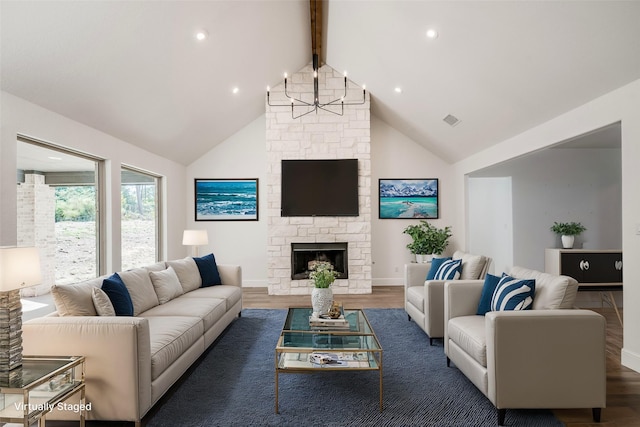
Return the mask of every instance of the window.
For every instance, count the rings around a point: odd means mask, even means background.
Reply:
[[[122,167],[121,172],[121,225],[122,269],[124,270],[151,264],[160,259],[158,208],[158,177],[129,167]]]
[[[54,284],[69,284],[96,277],[101,273],[100,252],[101,245],[100,236],[99,205],[101,160],[55,146],[24,138],[19,136],[17,144],[17,208],[18,212],[17,239],[18,245],[35,246],[40,249],[43,269],[43,288],[47,288]]]

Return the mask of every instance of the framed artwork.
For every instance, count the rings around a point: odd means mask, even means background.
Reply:
[[[432,178],[427,179],[379,179],[379,219],[435,219],[439,218],[439,196],[438,179]]]
[[[253,179],[195,179],[195,221],[258,221],[258,178]]]

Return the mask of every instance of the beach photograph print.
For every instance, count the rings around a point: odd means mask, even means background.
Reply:
[[[437,219],[439,216],[438,199],[438,179],[379,179],[379,219]]]
[[[258,179],[195,179],[195,221],[230,221],[237,220],[258,221]]]

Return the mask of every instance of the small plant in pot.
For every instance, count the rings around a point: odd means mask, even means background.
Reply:
[[[572,222],[562,223],[554,222],[553,226],[550,228],[552,232],[561,236],[563,248],[569,249],[573,248],[575,237],[585,231],[587,229],[579,222]]]
[[[335,280],[339,274],[329,262],[323,261],[315,263],[310,272],[309,277],[314,285],[311,296],[313,311],[316,316],[327,314],[331,307],[333,300],[333,294],[330,286]]]
[[[416,262],[427,262],[431,259],[433,255],[437,255],[442,254],[448,245],[448,240],[452,235],[450,226],[439,228],[422,219],[419,224],[409,225],[403,230],[403,234],[407,234],[412,238],[412,242],[406,246],[412,254],[416,254]]]

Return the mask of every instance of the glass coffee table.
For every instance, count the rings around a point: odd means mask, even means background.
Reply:
[[[276,346],[275,355],[275,411],[279,414],[279,375],[285,373],[313,373],[334,371],[379,371],[379,409],[383,411],[383,392],[382,349],[376,336],[363,311],[359,309],[350,310],[344,309],[344,318],[348,321],[348,325],[340,328],[334,328],[330,326],[314,327],[310,326],[309,319],[312,313],[312,308],[289,308],[286,320]]]

